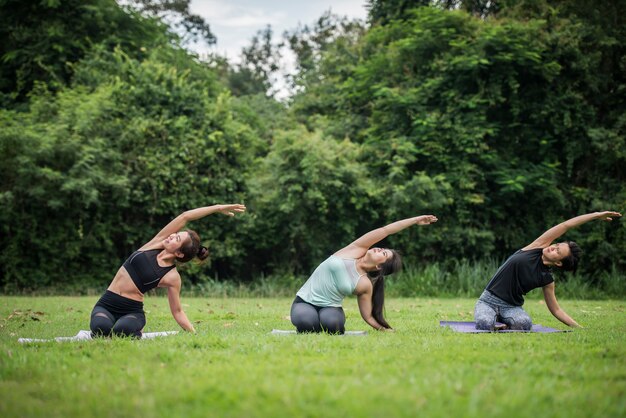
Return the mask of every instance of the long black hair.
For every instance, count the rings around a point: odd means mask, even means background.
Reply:
[[[381,265],[379,270],[368,272],[368,276],[372,282],[373,286],[372,303],[372,315],[377,322],[385,328],[390,329],[391,327],[384,318],[384,282],[385,276],[400,271],[402,267],[402,260],[400,254],[394,250],[389,250],[392,254],[391,258]]]

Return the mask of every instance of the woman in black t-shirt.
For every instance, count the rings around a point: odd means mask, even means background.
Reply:
[[[487,285],[476,304],[475,311],[476,328],[483,330],[496,330],[496,320],[505,323],[504,328],[523,330],[530,330],[532,326],[531,318],[522,308],[524,301],[523,295],[536,288],[542,287],[546,304],[551,313],[560,321],[569,326],[576,327],[581,326],[561,309],[555,296],[555,287],[550,268],[555,267],[567,271],[575,271],[582,252],[576,243],[569,241],[553,244],[551,243],[570,229],[595,219],[611,221],[613,217],[621,217],[619,212],[606,211],[582,215],[566,221],[551,228],[530,244],[516,252],[503,263]]]

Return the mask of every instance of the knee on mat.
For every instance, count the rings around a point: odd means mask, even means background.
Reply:
[[[319,316],[316,313],[315,315],[309,314],[300,314],[292,311],[291,318],[292,324],[296,327],[298,332],[321,332]]]
[[[320,313],[320,322],[322,327],[324,331],[333,334],[338,333],[343,334],[345,330],[345,316],[342,310],[336,309],[323,309]]]
[[[92,323],[90,328],[92,333],[92,337],[108,337],[110,336],[112,331],[112,327],[108,324],[94,324]]]
[[[345,332],[345,330],[343,326],[333,325],[335,326],[322,326],[323,330],[328,333],[331,334],[344,334]]]
[[[532,329],[532,320],[529,318],[523,318],[525,319],[516,320],[512,325],[511,323],[510,329],[515,330],[521,330],[528,331]]]
[[[481,330],[487,330],[489,331],[494,329],[495,325],[495,320],[490,320],[482,318],[477,318],[475,322],[476,322],[476,329]]]
[[[130,337],[141,338],[142,335],[141,328],[136,325],[138,324],[119,323],[119,322],[114,325],[112,331],[113,335],[124,337]]]
[[[306,332],[319,332],[322,330],[318,321],[309,321],[303,320],[305,321],[297,321],[293,324],[297,327],[297,332],[301,333]]]
[[[322,329],[326,332],[333,334],[343,334],[345,331],[344,324],[342,321],[338,320],[332,320],[330,321],[323,321],[321,324]]]
[[[97,314],[92,317],[90,325],[90,329],[93,337],[107,337],[111,335],[112,329],[112,322],[109,318],[102,314]]]
[[[128,337],[141,338],[142,334],[141,330],[137,330],[136,328],[132,328],[123,326],[114,326],[112,330],[112,334],[116,336],[124,337]]]

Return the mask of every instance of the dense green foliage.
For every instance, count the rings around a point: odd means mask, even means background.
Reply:
[[[76,68],[73,86],[53,96],[41,91],[31,100],[30,113],[7,111],[2,137],[11,190],[3,195],[3,203],[12,217],[5,220],[6,234],[10,239],[4,247],[3,256],[14,260],[6,266],[5,277],[20,278],[17,282],[45,285],[58,280],[87,280],[105,266],[110,272],[139,242],[146,240],[147,224],[154,231],[164,224],[183,207],[206,206],[208,197],[219,201],[239,199],[258,140],[247,125],[233,121],[229,93],[216,91],[210,73],[198,68],[183,68],[175,52],[168,56],[156,49],[150,58],[139,62],[118,51],[99,53],[87,58]],[[224,245],[232,234],[232,223],[222,222],[210,228],[209,240],[221,240]],[[238,256],[236,246],[222,245],[233,256]],[[98,266],[93,270],[85,267],[90,265]],[[68,275],[62,271],[72,271],[76,274]]]
[[[4,97],[5,104],[10,103],[10,99],[22,100],[31,90],[36,82],[44,82],[51,88],[61,88],[71,81],[72,73],[72,64],[83,58],[94,46],[101,45],[111,48],[119,45],[134,56],[143,57],[145,49],[163,44],[169,37],[163,25],[155,20],[142,18],[139,14],[120,8],[114,0],[50,0],[38,2],[25,2],[18,0],[1,0],[0,5],[0,58],[2,62],[0,69],[0,91]]]
[[[606,100],[616,102],[610,110],[597,98],[600,81],[589,80],[589,71],[601,65],[602,55],[593,60],[583,56],[589,40],[572,28],[583,24],[573,19],[519,21],[508,19],[480,21],[464,13],[425,7],[413,10],[411,18],[371,28],[365,37],[351,48],[361,59],[342,71],[309,86],[295,100],[294,108],[303,115],[323,113],[330,121],[330,131],[365,145],[364,161],[390,201],[387,220],[431,210],[447,222],[428,232],[427,239],[414,240],[409,233],[394,237],[393,242],[413,253],[453,253],[457,256],[478,257],[524,246],[546,227],[568,216],[605,207],[623,207],[626,197],[623,185],[625,158],[623,97],[606,92]],[[624,249],[624,229],[612,230],[607,236],[598,224],[571,235],[582,242],[586,249],[602,246],[602,251],[590,251],[595,268],[609,265]],[[331,53],[319,63],[319,73],[328,74],[327,65],[337,69],[336,56]],[[601,76],[623,83],[618,61]],[[617,54],[624,47],[610,44],[605,55]]]
[[[626,304],[622,301],[561,301],[564,308],[586,327],[563,334],[460,334],[438,327],[439,320],[464,320],[471,316],[475,299],[388,299],[387,318],[396,329],[395,333],[370,331],[367,336],[291,335],[270,335],[271,328],[288,329],[292,326],[286,318],[292,298],[251,299],[185,298],[186,311],[198,331],[196,335],[182,334],[156,340],[130,341],[125,339],[20,345],[18,337],[45,338],[73,335],[86,328],[94,297],[45,297],[32,298],[2,297],[0,301],[0,414],[5,417],[226,417],[289,417],[312,416],[337,417],[529,417],[588,418],[623,417],[626,413]],[[149,314],[146,332],[176,329],[165,298],[148,298],[145,303]],[[537,324],[564,329],[537,300],[526,305]],[[348,330],[363,330],[367,326],[360,317],[355,299],[348,299],[345,304]]]
[[[400,249],[411,266],[437,261],[443,270],[468,260],[501,259],[559,221],[588,211],[626,209],[625,28],[618,19],[626,12],[626,3],[536,0],[521,2],[370,2],[368,25],[325,14],[310,27],[301,27],[286,35],[286,43],[297,57],[297,71],[291,78],[294,94],[286,104],[272,98],[272,77],[281,55],[273,47],[270,27],[259,33],[237,67],[219,58],[204,63],[182,48],[180,38],[157,18],[159,3],[144,1],[152,15],[120,7],[113,0],[49,1],[40,5],[6,0],[0,3],[0,164],[3,174],[0,184],[0,287],[7,291],[79,284],[104,287],[125,257],[183,210],[215,203],[246,202],[249,213],[235,219],[211,217],[191,225],[211,248],[213,262],[207,266],[187,265],[185,277],[198,285],[214,277],[247,281],[266,275],[306,275],[326,256],[368,230],[403,217],[432,212],[441,219],[434,227],[409,229],[383,243]],[[582,273],[591,284],[609,271],[617,277],[626,270],[626,228],[621,220],[611,225],[595,222],[567,234],[586,250]],[[206,39],[212,37],[205,22],[197,22]]]

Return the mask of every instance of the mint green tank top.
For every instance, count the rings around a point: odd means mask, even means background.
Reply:
[[[357,271],[355,259],[345,259],[332,255],[318,266],[313,273],[297,293],[297,295],[305,301],[316,306],[325,307],[341,307],[343,298],[352,294],[360,277]]]

